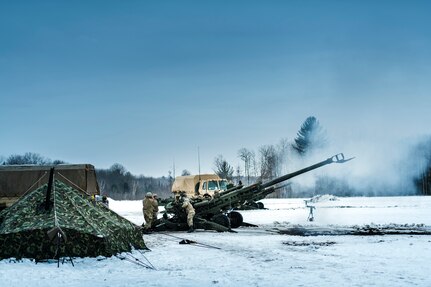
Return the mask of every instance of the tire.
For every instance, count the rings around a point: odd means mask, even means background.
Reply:
[[[237,228],[241,226],[243,222],[243,217],[240,212],[233,211],[229,213],[228,216],[230,220],[231,226],[231,228]]]
[[[231,225],[229,217],[224,214],[220,213],[215,215],[211,218],[211,221],[228,228],[232,227],[231,226]]]
[[[261,202],[257,202],[258,209],[264,209],[264,204]]]
[[[256,209],[258,209],[259,208],[258,203],[253,201],[254,202],[250,202],[248,205],[253,208]]]

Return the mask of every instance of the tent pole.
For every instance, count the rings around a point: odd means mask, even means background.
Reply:
[[[53,166],[50,170],[49,181],[48,180],[48,185],[46,193],[45,208],[45,210],[48,210],[50,206],[50,200],[52,188],[53,182],[54,172],[54,168]]]

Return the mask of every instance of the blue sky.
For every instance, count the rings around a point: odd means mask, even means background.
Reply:
[[[177,175],[184,168],[194,173],[198,172],[197,151],[199,145],[202,171],[211,172],[214,158],[220,153],[234,165],[238,164],[237,151],[243,147],[256,150],[264,144],[277,144],[281,138],[293,139],[303,121],[309,116],[315,116],[327,131],[334,153],[343,152],[357,155],[380,146],[382,150],[396,142],[407,141],[429,134],[431,73],[431,4],[427,1],[0,1],[0,156],[32,152],[73,163],[92,163],[98,168],[106,168],[118,161],[133,173],[156,176],[167,175],[175,159]]]

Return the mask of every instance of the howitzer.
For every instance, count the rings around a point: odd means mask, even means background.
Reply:
[[[344,155],[340,153],[320,162],[310,166],[274,179],[264,183],[260,182],[247,186],[240,185],[221,192],[208,199],[202,198],[197,198],[190,200],[195,210],[195,224],[197,228],[212,229],[219,231],[227,231],[231,228],[236,228],[243,225],[243,219],[241,214],[233,209],[248,202],[257,201],[276,191],[276,185],[297,176],[310,171],[332,163],[344,163],[354,158],[345,159]],[[185,215],[178,201],[165,205],[166,214],[171,214],[174,216],[170,219],[165,215],[164,220],[157,225],[163,229],[184,229]]]

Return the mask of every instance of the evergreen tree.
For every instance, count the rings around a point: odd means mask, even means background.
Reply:
[[[232,180],[234,172],[234,168],[224,159],[222,155],[218,155],[215,159],[214,163],[215,167],[214,172],[219,176],[224,179]]]
[[[326,134],[323,130],[318,121],[314,116],[310,116],[305,120],[297,134],[297,136],[294,140],[294,142],[292,145],[293,149],[297,151],[299,155],[303,156],[315,149],[324,147],[327,143]]]

